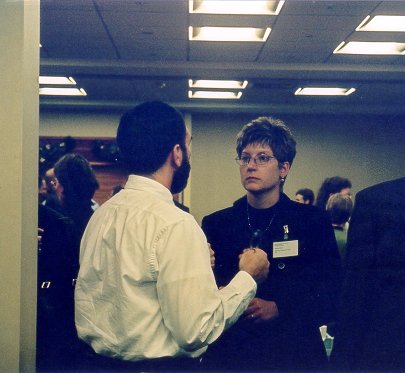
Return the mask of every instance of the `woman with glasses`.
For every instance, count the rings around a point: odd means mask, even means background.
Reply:
[[[258,286],[257,295],[233,330],[227,331],[220,340],[209,349],[205,358],[207,367],[221,371],[310,371],[326,369],[327,357],[319,330],[320,326],[334,320],[337,300],[340,272],[340,259],[332,228],[326,213],[314,207],[292,201],[281,191],[296,154],[296,143],[290,131],[282,121],[267,117],[260,117],[244,126],[237,137],[237,157],[242,185],[246,191],[246,195],[238,200],[230,207],[203,218],[202,227],[216,255],[215,273],[218,286],[225,284],[237,271],[238,256],[244,247],[259,247],[266,251],[271,263],[268,279]]]

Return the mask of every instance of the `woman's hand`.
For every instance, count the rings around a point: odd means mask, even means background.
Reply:
[[[245,312],[245,319],[253,321],[254,323],[258,323],[272,320],[276,319],[279,315],[278,308],[276,303],[272,301],[267,301],[260,298],[254,298],[249,305]]]

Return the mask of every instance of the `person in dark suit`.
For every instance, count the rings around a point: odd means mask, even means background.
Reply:
[[[405,207],[405,177],[366,188],[357,194],[353,213],[349,227],[344,282],[342,292],[341,310],[331,358],[334,369],[341,371],[355,370],[360,371],[405,371]]]
[[[233,206],[204,217],[202,227],[215,253],[215,273],[218,285],[223,286],[237,271],[238,256],[244,247],[259,247],[266,251],[271,263],[268,279],[258,286],[257,297],[251,302],[243,318],[217,342],[211,346],[203,360],[207,368],[216,371],[317,371],[327,367],[327,357],[319,330],[319,326],[334,321],[340,281],[340,259],[330,220],[326,212],[312,206],[291,201],[282,191],[282,186],[287,176],[296,153],[296,144],[289,129],[279,120],[261,117],[244,126],[237,139],[237,161],[240,167],[241,182],[248,194],[235,202]]]
[[[72,342],[77,339],[74,327],[73,308],[74,285],[73,280],[77,277],[74,263],[75,245],[73,231],[73,222],[58,212],[39,203],[38,208],[38,225],[39,229],[38,242],[38,274],[37,279],[38,283],[37,294],[37,342],[36,367],[38,372],[72,370]]]
[[[66,370],[71,371],[82,369],[82,360],[86,359],[87,348],[78,338],[74,321],[74,287],[79,268],[79,251],[81,238],[88,222],[94,211],[92,198],[99,185],[90,163],[80,154],[67,153],[57,161],[54,167],[54,176],[53,183],[59,202],[59,212],[69,224],[69,251],[63,262],[59,256],[68,251],[63,249],[66,239],[63,234],[58,235],[51,229],[44,229],[44,241],[46,232],[53,235],[53,239],[57,240],[42,256],[42,261],[46,264],[48,269],[44,271],[48,276],[52,267],[57,280],[52,281],[52,291],[42,291],[46,295],[51,296],[52,304],[57,306],[52,313],[55,321],[60,321],[59,332],[55,334],[48,325],[49,334],[53,339],[49,339],[53,344],[55,351],[55,362],[54,371]],[[57,288],[56,284],[68,286],[68,289]],[[52,265],[52,261],[58,261],[59,265]],[[49,357],[45,350],[44,356],[45,360]],[[59,277],[68,275],[67,280]],[[58,300],[55,294],[60,295]],[[63,312],[59,310],[62,306]]]

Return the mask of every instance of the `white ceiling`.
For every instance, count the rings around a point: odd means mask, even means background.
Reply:
[[[267,111],[283,113],[351,113],[381,115],[405,115],[405,56],[361,56],[333,54],[333,50],[343,41],[392,41],[405,42],[405,33],[354,32],[356,28],[367,15],[405,15],[405,1],[327,1],[287,0],[278,16],[212,15],[188,14],[188,0],[41,0],[41,75],[57,75],[72,76],[87,93],[87,97],[41,97],[41,108],[95,108],[111,110],[121,110],[143,101],[159,99],[183,109],[196,110],[218,110]],[[272,27],[272,31],[266,43],[210,42],[188,41],[188,28],[191,25]],[[240,100],[206,100],[188,99],[187,81],[191,79],[227,79],[248,80],[249,84]],[[307,84],[353,87],[357,89],[353,95],[341,97],[307,97],[293,96],[297,88]]]

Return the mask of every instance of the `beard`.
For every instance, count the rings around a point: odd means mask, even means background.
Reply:
[[[191,167],[188,157],[184,157],[181,165],[178,169],[174,174],[171,187],[170,190],[172,194],[176,194],[181,192],[185,189],[188,180]]]

